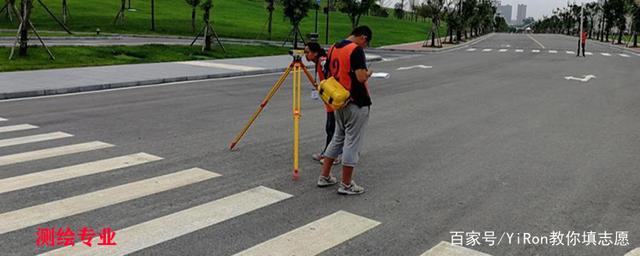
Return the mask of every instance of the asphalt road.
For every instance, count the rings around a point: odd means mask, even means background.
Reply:
[[[0,242],[2,255],[27,255],[59,248],[36,245],[38,227],[71,227],[74,231],[86,226],[116,230],[116,248],[157,239],[135,250],[134,255],[232,255],[335,213],[349,212],[371,226],[326,249],[321,255],[419,255],[443,241],[451,242],[453,231],[478,232],[494,231],[499,239],[504,232],[548,236],[555,231],[580,233],[578,245],[526,245],[515,241],[466,247],[492,255],[622,255],[640,246],[640,93],[638,89],[640,56],[603,46],[592,46],[593,57],[579,58],[565,52],[573,50],[573,38],[553,35],[496,35],[469,47],[446,52],[407,56],[373,64],[371,69],[391,73],[391,78],[370,80],[373,104],[360,164],[356,169],[355,180],[367,190],[364,195],[348,197],[338,195],[335,188],[315,188],[320,166],[309,157],[323,148],[325,114],[320,103],[309,98],[310,87],[304,85],[300,145],[301,178],[296,182],[291,180],[292,149],[291,80],[278,92],[234,152],[227,150],[229,143],[246,122],[278,76],[277,74],[203,81],[90,93],[0,102],[0,127],[30,123],[40,128],[0,133],[0,140],[61,131],[75,136],[61,139],[0,147],[0,190],[3,179],[140,152],[162,157],[160,161],[0,193]],[[45,221],[10,228],[9,215],[29,219],[26,208],[177,172],[197,166],[222,176]],[[177,235],[183,227],[197,226],[200,218],[178,218],[172,222],[189,222],[171,230],[152,229],[141,237],[126,237],[124,229],[261,186],[292,196],[232,218]],[[1,156],[98,140],[116,146],[108,148],[18,163]],[[627,231],[629,246],[582,245],[582,232],[596,231],[596,241],[606,241],[598,234],[605,232]],[[359,227],[353,221],[330,228],[331,237],[352,232]],[[310,235],[318,241],[294,241],[308,250],[328,239],[319,235]],[[79,206],[44,207],[47,216]],[[260,200],[242,199],[227,211],[255,204]],[[122,193],[82,202],[89,205],[108,201]],[[565,80],[566,75],[581,78],[587,75],[597,76],[588,82]],[[415,65],[433,66],[429,69],[396,70]],[[72,252],[87,247],[77,240]],[[305,238],[303,231],[292,237]],[[140,186],[153,189],[161,185]],[[132,195],[139,190],[128,188]]]

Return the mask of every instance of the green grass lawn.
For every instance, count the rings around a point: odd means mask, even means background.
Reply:
[[[132,6],[136,11],[126,11],[127,24],[123,26],[117,26],[113,25],[114,18],[118,12],[120,1],[114,0],[69,0],[69,5],[71,16],[69,26],[72,31],[94,32],[98,26],[104,33],[139,34],[150,34],[193,35],[191,24],[191,7],[183,0],[156,0],[156,32],[150,31],[150,1],[132,0]],[[226,37],[252,39],[267,39],[266,22],[268,16],[264,0],[214,0],[214,7],[212,15],[213,24],[219,36]],[[368,25],[374,30],[373,46],[377,46],[424,40],[430,22],[400,20],[390,17],[386,18],[367,16],[363,16],[360,23]],[[330,13],[331,23],[329,34],[331,43],[344,37],[351,31],[351,25],[347,16],[339,12]],[[55,22],[50,18],[39,4],[35,3],[32,20],[38,30],[61,30]],[[273,40],[285,40],[290,30],[289,21],[283,18],[282,11],[278,4],[278,9],[274,11],[273,26]],[[315,11],[312,10],[307,18],[303,22],[301,28],[302,33],[306,34],[314,31]],[[61,0],[43,0],[56,15],[61,15]],[[325,33],[325,16],[321,10],[318,17],[320,37],[324,43]],[[6,18],[0,17],[0,28],[16,28],[16,24],[10,24]],[[197,11],[198,29],[201,28],[202,11],[199,7]],[[323,6],[327,2],[322,0]],[[444,27],[440,33],[444,34]]]
[[[73,67],[108,65],[162,62],[174,61],[198,60],[276,55],[287,54],[289,49],[271,46],[259,46],[225,45],[227,53],[223,53],[219,47],[215,46],[213,51],[206,53],[200,52],[200,47],[151,45],[144,46],[118,46],[96,47],[50,47],[56,58],[56,61],[51,61],[44,48],[38,47],[30,47],[28,52],[29,56],[25,58],[16,55],[14,60],[10,61],[6,56],[9,56],[10,48],[0,47],[0,68],[0,72]]]

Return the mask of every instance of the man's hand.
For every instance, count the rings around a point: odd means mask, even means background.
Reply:
[[[361,83],[365,83],[372,74],[373,72],[370,70],[363,69],[359,69],[355,71],[355,72],[357,80]]]

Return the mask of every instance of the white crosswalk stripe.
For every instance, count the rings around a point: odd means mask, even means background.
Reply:
[[[9,120],[1,117],[0,116],[0,121],[7,121]]]
[[[68,133],[60,132],[53,132],[49,133],[29,136],[14,138],[0,140],[0,147],[5,147],[24,144],[39,142],[45,141],[65,138],[74,136]]]
[[[555,50],[549,50],[549,53],[553,54],[557,54],[559,52]]]
[[[236,256],[254,256],[275,255],[317,255],[324,251],[344,242],[373,228],[380,224],[379,222],[343,211],[339,211],[335,213],[296,229],[236,254]]]
[[[129,155],[102,160],[91,162],[65,167],[13,177],[0,180],[0,194],[8,192],[32,187],[55,182],[95,174],[124,168],[160,160],[163,158],[144,153],[138,153]]]
[[[532,53],[539,53],[542,51],[538,50],[532,50]]]
[[[483,49],[482,52],[490,52],[493,50],[491,49]]]
[[[131,253],[210,226],[276,203],[292,197],[292,195],[261,186],[252,189],[175,213],[116,231],[117,237],[117,246],[103,247],[95,246],[65,247],[45,253],[40,255],[122,255]],[[94,238],[93,243],[97,243],[100,238]]]
[[[632,56],[625,54],[619,54],[619,56],[627,58],[630,58]]]
[[[0,156],[0,166],[2,166],[36,160],[71,154],[79,153],[89,151],[112,147],[113,145],[103,142],[96,141],[92,142],[71,145],[45,149],[10,155]]]
[[[566,54],[576,54],[576,52],[572,51],[566,51]]]
[[[625,256],[640,256],[640,247],[637,248],[631,251],[624,255]]]
[[[491,255],[474,250],[464,247],[452,244],[448,242],[442,241],[437,245],[420,255],[423,256],[491,256]]]
[[[0,133],[9,132],[26,130],[38,128],[38,127],[33,125],[27,124],[19,124],[21,125],[16,125],[0,127]]]
[[[0,234],[2,234],[35,225],[89,211],[111,205],[135,199],[184,186],[203,181],[220,176],[216,173],[197,168],[194,168],[170,174],[126,184],[106,189],[47,203],[0,214]]]
[[[500,49],[499,52],[506,52],[509,50],[507,49]]]
[[[515,52],[519,53],[523,53],[525,51],[522,49],[516,49]]]
[[[467,51],[472,52],[477,50],[474,48],[469,48],[471,49],[467,49]]]
[[[613,56],[611,54],[607,53],[601,53],[602,56],[608,56],[606,57]]]
[[[593,56],[594,54],[591,52],[585,52],[585,55],[589,56]]]

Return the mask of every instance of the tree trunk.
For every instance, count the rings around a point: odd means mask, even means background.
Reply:
[[[637,32],[635,33],[634,34],[634,40],[633,47],[637,48],[638,46],[638,36]]]
[[[20,32],[19,52],[19,56],[27,56],[28,44],[28,32],[30,27],[29,22],[30,20],[31,10],[33,6],[32,0],[21,0],[21,8],[22,24]]]
[[[618,40],[618,44],[622,44],[623,29],[622,31],[622,29],[618,29],[621,31],[619,31]]]
[[[210,25],[209,21],[210,15],[210,9],[205,9],[204,21],[205,23],[205,35],[204,33],[205,40],[205,44],[204,51],[209,51],[213,48],[211,46],[212,44],[212,32],[208,29]]]
[[[268,28],[269,40],[271,40],[272,36],[272,22],[273,14],[273,10],[270,10],[269,13],[268,24]]]
[[[192,9],[192,33],[195,33],[196,27],[196,9],[195,5]]]
[[[155,21],[155,0],[151,0],[151,30],[154,31],[156,30]]]

